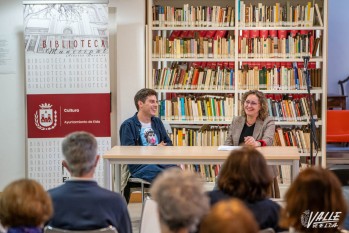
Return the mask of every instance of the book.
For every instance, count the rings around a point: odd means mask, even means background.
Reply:
[[[318,4],[316,2],[315,4],[315,8],[317,16],[316,19],[317,17],[320,26],[323,26],[323,23],[321,15]]]

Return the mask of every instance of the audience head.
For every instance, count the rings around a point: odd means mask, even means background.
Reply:
[[[142,88],[144,89],[139,90],[136,94],[134,98],[134,102],[138,112],[139,110],[139,101],[140,101],[144,104],[149,96],[155,97],[156,101],[157,99],[157,92],[155,90],[147,88]]]
[[[81,177],[93,173],[98,161],[99,157],[97,154],[97,142],[95,138],[92,134],[85,132],[75,132],[70,134],[63,140],[62,144],[62,148],[63,154],[65,158],[65,161],[63,161],[63,165],[68,169],[72,176],[77,177]]]
[[[160,224],[163,232],[177,232],[183,230],[187,230],[191,232],[195,230],[201,219],[209,210],[209,201],[203,186],[203,180],[196,174],[189,171],[183,171],[178,168],[170,168],[161,173],[155,180],[151,188],[151,195],[158,205]]]
[[[0,197],[0,218],[1,224],[5,227],[41,227],[51,216],[53,211],[52,204],[51,200],[48,194],[39,183],[33,180],[27,179],[22,179],[13,182],[6,186]]]
[[[259,229],[256,221],[253,215],[247,207],[238,199],[232,198],[233,199],[221,201],[214,205],[209,214],[204,217],[200,225],[200,233],[257,233]]]
[[[337,232],[337,228],[315,228],[311,226],[307,228],[302,225],[308,223],[306,217],[310,215],[310,212],[316,213],[325,212],[340,212],[340,218],[338,222],[338,226],[342,224],[346,215],[346,205],[341,188],[341,185],[338,179],[331,171],[318,167],[311,167],[313,168],[308,168],[301,172],[292,184],[285,195],[286,207],[282,210],[280,223],[281,227],[293,227],[296,231],[303,232]]]
[[[272,182],[272,178],[263,155],[257,150],[251,147],[243,147],[242,149],[234,150],[232,151],[227,159],[222,166],[218,180],[218,188],[225,193],[233,197],[250,201],[255,201],[262,200],[267,197],[267,191]]]
[[[265,120],[266,117],[268,117],[268,106],[267,99],[264,94],[264,93],[257,90],[251,90],[249,91],[244,93],[241,99],[241,103],[242,109],[245,111],[242,111],[242,116],[246,116],[246,109],[248,102],[250,105],[254,104],[256,108],[259,108],[259,113],[258,117],[262,120]],[[251,98],[253,98],[253,100],[248,100]]]

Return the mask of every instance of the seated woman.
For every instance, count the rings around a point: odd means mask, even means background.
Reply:
[[[218,202],[211,210],[208,215],[204,217],[200,225],[200,229],[199,233],[253,233],[257,233],[259,229],[255,219],[249,209],[247,209],[243,203],[237,199],[233,198],[233,199]]]
[[[33,180],[25,179],[19,180],[11,183],[5,188],[0,197],[0,220],[2,225],[7,228],[7,233],[42,233],[43,224],[51,217],[53,210],[51,200],[48,194],[39,183]]]
[[[252,212],[260,228],[261,229],[272,228],[276,231],[278,231],[279,212],[280,208],[278,204],[272,201],[267,198],[267,191],[272,181],[270,171],[267,166],[266,161],[261,153],[252,147],[244,147],[241,149],[232,151],[230,155],[222,166],[218,180],[218,190],[216,190],[209,192],[210,202],[212,206],[222,200],[234,197],[244,201],[246,205]]]
[[[330,233],[339,232],[338,227],[342,225],[347,212],[347,206],[343,196],[340,183],[338,179],[331,171],[318,167],[311,167],[313,168],[308,168],[301,172],[292,184],[285,195],[286,206],[281,213],[280,226],[287,228],[293,228],[292,232],[301,232],[318,233],[323,232]],[[322,218],[318,214],[323,213]],[[319,217],[314,218],[316,215]]]
[[[243,94],[241,101],[242,116],[238,116],[234,118],[229,128],[228,135],[224,145],[236,146],[241,145],[249,145],[254,147],[267,146],[272,146],[274,138],[275,130],[275,124],[273,118],[268,115],[268,105],[267,100],[265,96],[262,92],[255,90],[251,90]],[[275,198],[280,198],[280,193],[277,181],[278,172],[276,166],[269,166],[272,171],[273,182],[268,191],[268,196]]]
[[[209,210],[209,202],[203,186],[203,180],[196,174],[189,171],[183,171],[178,168],[170,168],[161,173],[155,180],[150,190],[152,198],[157,202],[160,222],[161,232],[164,233],[172,233],[170,232],[182,233],[195,232],[196,229],[201,219]]]

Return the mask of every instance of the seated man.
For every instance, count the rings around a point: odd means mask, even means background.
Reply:
[[[132,117],[123,122],[120,128],[120,140],[122,146],[172,146],[172,142],[168,135],[162,122],[158,117],[154,117],[158,114],[158,104],[156,91],[147,88],[143,88],[137,92],[134,98],[134,102],[138,112]],[[137,164],[139,165],[130,164],[128,167],[132,178],[141,178],[151,183],[157,175],[165,169],[176,165],[157,165],[149,164],[145,165]],[[128,203],[129,197],[130,187],[127,185],[124,190],[124,195]]]
[[[97,154],[97,142],[93,135],[85,132],[76,132],[67,136],[62,143],[62,151],[65,158],[62,163],[65,168],[69,171],[72,177],[62,185],[56,188],[49,190],[52,200],[54,208],[53,218],[49,220],[48,225],[58,228],[72,230],[92,230],[107,227],[111,225],[115,227],[119,233],[132,233],[132,229],[129,215],[125,201],[120,194],[101,188],[93,178],[93,177],[99,158]]]

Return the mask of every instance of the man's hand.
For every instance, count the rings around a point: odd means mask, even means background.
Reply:
[[[167,144],[168,143],[164,143],[162,140],[157,146],[166,146]]]

